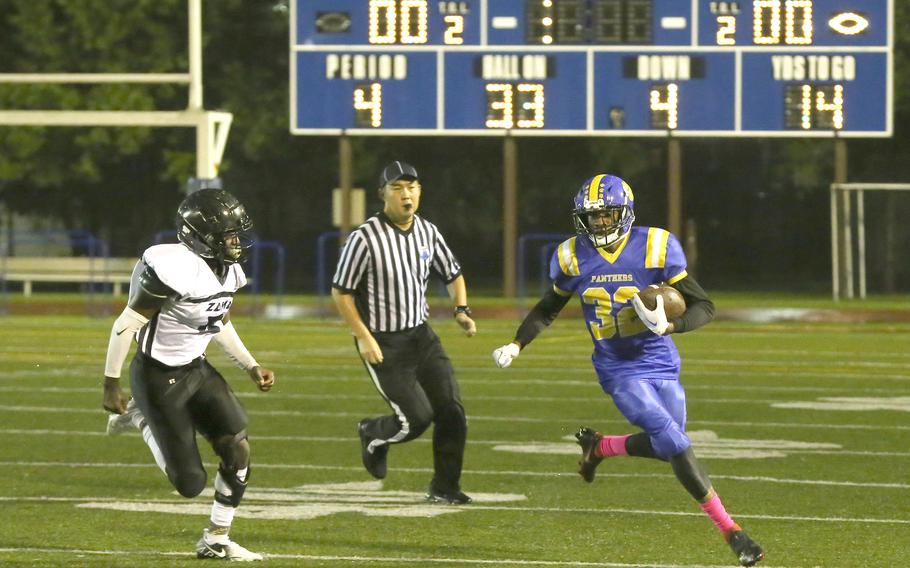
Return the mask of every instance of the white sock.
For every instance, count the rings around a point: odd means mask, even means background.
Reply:
[[[214,501],[213,504],[210,517],[210,522],[213,526],[229,528],[231,525],[237,508]],[[228,534],[222,535],[211,535],[210,542],[217,542],[221,540],[225,543],[228,539]]]
[[[145,423],[141,429],[143,439],[150,449],[158,467],[166,474],[166,463],[163,455],[149,427]]]
[[[236,510],[233,506],[222,504],[218,500],[214,500],[211,512],[210,519],[212,526],[223,527],[229,528],[232,523]],[[216,492],[228,497],[232,496],[233,493],[231,488],[223,478],[219,469],[215,479],[214,486]],[[237,471],[237,476],[242,482],[246,477],[247,467]],[[227,534],[225,534],[223,539],[227,540]],[[214,540],[210,542],[218,542]]]

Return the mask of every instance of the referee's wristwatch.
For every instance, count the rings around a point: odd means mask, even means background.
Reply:
[[[462,313],[470,317],[472,316],[472,311],[470,307],[466,305],[459,305],[454,308],[453,317],[457,317],[458,314]]]

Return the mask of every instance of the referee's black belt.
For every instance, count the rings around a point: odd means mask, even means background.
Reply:
[[[380,335],[387,335],[412,332],[419,330],[428,326],[428,322],[424,321],[416,326],[392,331],[380,331],[370,330],[371,334],[375,336]]]

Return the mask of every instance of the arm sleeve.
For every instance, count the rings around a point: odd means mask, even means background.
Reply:
[[[368,266],[370,254],[367,242],[358,230],[350,234],[341,252],[332,284],[333,287],[347,293],[354,293],[359,285]]]
[[[248,371],[259,365],[257,361],[245,347],[231,320],[222,326],[221,331],[214,336],[214,340],[237,366],[242,369]]]
[[[708,323],[714,319],[715,311],[715,306],[699,283],[691,276],[686,276],[671,285],[682,294],[687,306],[686,311],[680,316],[670,321],[674,326],[674,333],[680,333],[694,330]]]
[[[149,320],[144,316],[127,306],[114,323],[111,331],[107,353],[104,373],[106,377],[117,378],[121,376],[122,367],[131,345],[134,336]]]
[[[454,254],[448,246],[441,233],[434,227],[435,238],[436,242],[433,253],[432,267],[435,272],[440,275],[445,284],[450,284],[461,274],[462,270]]]
[[[523,320],[516,333],[515,340],[523,348],[529,344],[537,335],[552,323],[569,300],[570,296],[560,295],[555,288],[548,291]]]

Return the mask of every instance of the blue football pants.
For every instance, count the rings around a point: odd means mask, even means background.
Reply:
[[[656,455],[665,460],[684,451],[692,444],[685,432],[686,410],[685,392],[679,380],[628,379],[601,382],[604,391],[611,396],[617,408],[630,423],[640,428],[649,435],[651,443]]]

